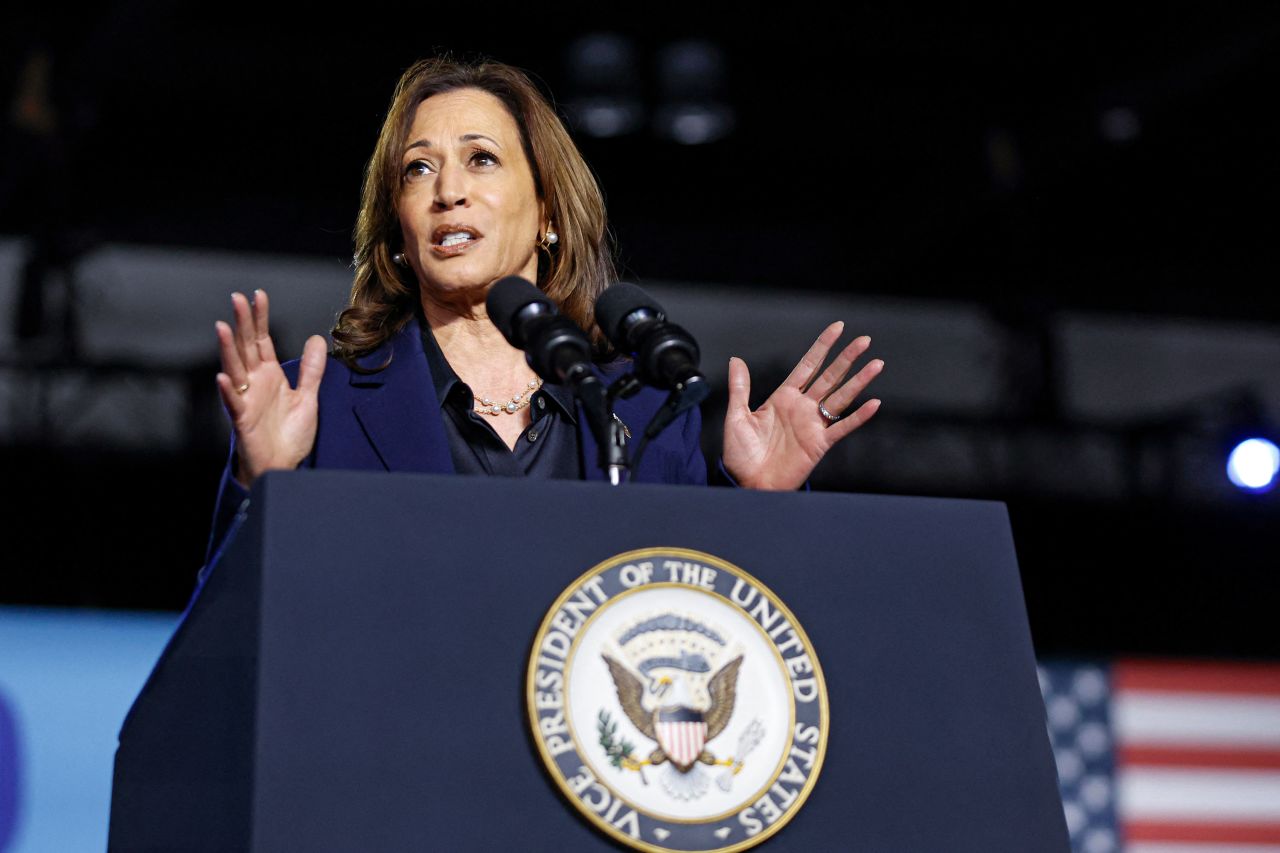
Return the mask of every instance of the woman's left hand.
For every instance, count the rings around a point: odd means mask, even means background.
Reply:
[[[802,485],[829,448],[867,422],[879,410],[880,400],[873,398],[848,415],[841,414],[883,369],[883,360],[872,360],[846,382],[845,377],[856,359],[870,346],[870,337],[862,336],[850,343],[821,375],[817,375],[828,353],[842,333],[844,324],[839,321],[826,328],[781,386],[754,412],[749,409],[750,375],[744,360],[731,357],[729,367],[729,397],[724,429],[724,462],[726,470],[741,486],[769,490],[793,490]],[[822,414],[820,406],[839,419],[833,422]]]

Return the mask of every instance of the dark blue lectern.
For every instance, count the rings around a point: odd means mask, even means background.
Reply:
[[[526,719],[524,679],[533,637],[553,600],[586,569],[620,552],[657,546],[694,549],[736,564],[770,587],[800,620],[820,659],[830,696],[830,735],[825,764],[808,801],[789,824],[759,849],[771,851],[1066,851],[1068,846],[1007,516],[1002,505],[986,502],[676,487],[310,471],[268,475],[258,483],[238,529],[198,594],[124,724],[116,760],[110,833],[111,851],[586,851],[619,849],[578,815],[543,770]]]

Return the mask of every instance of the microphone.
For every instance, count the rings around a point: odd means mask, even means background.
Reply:
[[[697,343],[686,330],[666,320],[666,313],[659,303],[638,286],[620,281],[605,291],[596,302],[595,315],[598,325],[616,349],[634,358],[637,373],[644,382],[656,388],[680,392],[682,410],[695,405],[705,398],[709,390],[704,377],[698,368],[700,353]]]
[[[528,363],[545,381],[575,387],[586,381],[600,382],[591,370],[591,346],[586,334],[568,318],[560,314],[554,303],[531,283],[518,276],[508,276],[495,283],[487,294],[486,305],[490,318],[512,346],[525,351]]]
[[[598,299],[595,306],[596,321],[607,338],[618,350],[632,357],[640,379],[653,387],[670,391],[667,401],[653,416],[638,440],[631,462],[632,469],[639,470],[640,461],[649,443],[678,417],[701,403],[710,393],[710,386],[698,368],[700,353],[697,343],[686,330],[666,321],[665,309],[642,289],[634,284],[619,282],[607,289]]]
[[[591,367],[591,346],[587,335],[570,319],[560,314],[554,302],[532,284],[519,276],[509,276],[497,281],[490,289],[485,301],[489,317],[511,345],[524,351],[529,365],[548,383],[568,385],[582,405],[585,418],[598,447],[598,463],[612,484],[618,485],[626,479],[628,469],[623,429],[612,415],[611,403],[604,385]]]

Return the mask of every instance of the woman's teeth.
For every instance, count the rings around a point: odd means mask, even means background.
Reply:
[[[440,244],[443,247],[448,247],[472,240],[472,235],[465,233],[451,233],[444,236]]]

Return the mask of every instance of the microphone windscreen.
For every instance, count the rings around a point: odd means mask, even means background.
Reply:
[[[627,350],[628,346],[622,341],[621,326],[623,319],[638,309],[648,309],[659,315],[665,315],[665,311],[656,300],[638,286],[630,283],[620,282],[611,286],[597,299],[594,310],[597,323],[606,336],[620,349]]]
[[[556,313],[555,304],[533,284],[519,276],[508,276],[496,282],[490,289],[486,299],[487,309],[490,319],[509,341],[517,336],[514,327],[515,320],[521,309],[532,303],[538,303],[549,309],[549,313]]]

